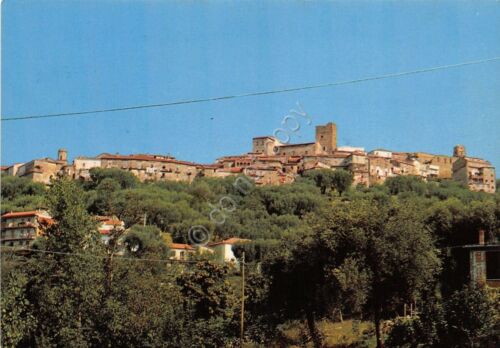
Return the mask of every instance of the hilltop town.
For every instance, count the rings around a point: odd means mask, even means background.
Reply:
[[[315,142],[292,144],[281,143],[275,136],[260,136],[252,138],[252,151],[244,154],[220,157],[212,164],[201,164],[180,160],[168,155],[140,154],[125,155],[104,153],[94,157],[77,157],[69,164],[66,149],[59,149],[57,159],[43,158],[1,167],[1,172],[10,175],[30,178],[34,181],[49,184],[51,179],[62,175],[77,179],[88,180],[91,168],[117,168],[131,172],[142,181],[151,180],[166,180],[190,182],[197,177],[224,177],[232,175],[245,175],[253,179],[257,185],[279,185],[293,182],[298,175],[311,170],[320,169],[343,169],[353,173],[353,184],[368,186],[382,183],[389,177],[405,175],[417,176],[425,179],[451,179],[465,184],[473,191],[495,192],[495,168],[486,160],[467,156],[464,145],[455,145],[452,156],[430,154],[422,152],[399,152],[382,149],[375,149],[368,152],[362,147],[337,146],[337,128],[334,122],[316,126]]]

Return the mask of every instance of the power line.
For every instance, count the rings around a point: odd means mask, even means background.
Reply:
[[[5,249],[12,251],[28,251],[41,253],[46,254],[51,254],[62,255],[83,257],[87,257],[101,259],[107,259],[109,256],[103,256],[88,254],[55,251],[26,248],[19,249],[10,247],[1,246],[0,250]],[[139,261],[158,262],[163,263],[161,262],[170,263],[192,263],[190,264],[201,262],[196,260],[187,260],[165,259],[158,259],[140,258],[122,257],[117,255],[115,256],[119,256],[113,260]]]
[[[1,122],[12,121],[16,121],[32,119],[79,116],[92,114],[113,112],[152,108],[166,107],[179,105],[199,103],[232,99],[249,97],[266,95],[293,92],[297,91],[322,88],[338,86],[392,78],[431,72],[435,71],[461,67],[471,65],[480,64],[500,60],[500,56],[487,59],[471,61],[416,70],[394,73],[357,79],[341,81],[298,87],[280,89],[231,95],[197,99],[192,99],[153,104],[149,104],[132,106],[115,108],[90,110],[85,111],[61,113],[33,115],[2,117]]]

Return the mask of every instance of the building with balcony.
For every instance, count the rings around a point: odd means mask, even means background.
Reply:
[[[39,210],[41,211],[15,212],[11,212],[1,215],[1,233],[0,244],[3,246],[21,248],[28,248],[36,237],[43,235],[45,229],[53,223],[53,220],[47,212]]]
[[[473,191],[481,191],[490,193],[494,193],[496,189],[496,183],[495,168],[487,161],[482,159],[469,157],[459,157],[453,164],[453,179],[465,184]]]

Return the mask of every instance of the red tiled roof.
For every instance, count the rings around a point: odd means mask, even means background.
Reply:
[[[10,218],[25,217],[36,216],[40,214],[39,212],[35,211],[28,211],[26,212],[12,212],[6,213],[1,216],[3,218]]]
[[[170,245],[170,249],[174,249],[189,250],[194,250],[194,249],[191,245],[187,244],[175,243],[173,243]]]
[[[102,224],[109,225],[119,226],[123,224],[123,222],[119,220],[115,219],[112,219],[108,220],[102,221]]]
[[[208,246],[215,246],[225,244],[233,245],[239,243],[249,242],[252,240],[247,239],[243,239],[235,237],[234,237],[218,242],[216,242],[208,243]]]

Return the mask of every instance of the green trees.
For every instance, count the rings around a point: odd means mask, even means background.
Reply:
[[[75,183],[67,180],[60,180],[53,183],[46,200],[50,212],[57,222],[47,229],[43,242],[38,244],[40,252],[34,254],[18,275],[12,274],[18,281],[26,276],[29,281],[23,285],[24,301],[29,305],[29,317],[33,318],[33,324],[23,333],[22,344],[50,347],[55,346],[69,346],[84,347],[92,344],[96,338],[95,314],[99,312],[99,305],[102,294],[102,282],[101,263],[93,257],[100,249],[95,224],[86,212],[81,193]]]
[[[450,298],[444,303],[444,320],[446,324],[444,342],[448,347],[481,347],[483,342],[491,338],[495,338],[494,325],[499,323],[495,321],[495,315],[498,316],[494,309],[494,305],[488,298],[486,293],[483,289],[473,286],[464,286],[461,290],[454,292]],[[498,341],[498,335],[496,339]]]
[[[325,194],[328,189],[337,191],[340,195],[348,189],[351,185],[353,180],[353,176],[351,172],[344,170],[340,169],[336,170],[324,169],[310,171],[304,174],[304,177],[309,178],[315,182],[316,186],[320,188],[322,194]]]
[[[401,318],[396,322],[389,335],[387,342],[387,347],[416,347],[420,346],[433,347],[476,347],[497,346],[499,342],[498,329],[498,319],[499,313],[495,310],[494,303],[487,295],[485,289],[472,285],[467,285],[452,294],[449,298],[442,300],[433,299],[430,303],[426,303],[419,314],[411,318]]]
[[[89,186],[96,187],[100,185],[103,181],[107,179],[111,179],[118,183],[122,189],[132,188],[138,185],[138,180],[131,172],[122,170],[115,168],[106,169],[102,168],[91,168],[90,173],[91,181],[89,182]]]
[[[42,184],[33,182],[27,178],[14,176],[2,175],[1,180],[2,184],[1,187],[1,195],[2,199],[1,210],[1,214],[11,211],[23,211],[39,209],[44,207],[43,196],[45,192],[45,186]]]
[[[168,252],[169,242],[188,242],[187,233],[190,226],[201,224],[211,233],[212,241],[232,237],[246,238],[252,241],[233,247],[236,258],[245,252],[247,264],[245,327],[245,340],[272,346],[281,326],[297,320],[305,323],[311,342],[318,347],[324,345],[318,320],[362,319],[374,321],[379,347],[383,342],[382,322],[402,314],[405,303],[418,303],[418,315],[397,320],[386,342],[388,346],[413,347],[422,344],[430,347],[480,345],[493,336],[497,310],[478,288],[461,288],[469,271],[459,270],[447,250],[450,246],[477,242],[478,229],[485,230],[489,243],[499,236],[500,200],[497,195],[474,193],[450,182],[426,183],[414,178],[392,179],[383,185],[346,190],[343,179],[335,183],[333,174],[343,176],[340,171],[313,172],[292,185],[255,187],[243,194],[234,188],[234,179],[196,179],[193,184],[168,182],[148,183],[132,182],[118,171],[95,173],[91,183],[72,182],[64,179],[53,182],[46,198],[26,180],[9,182],[1,201],[7,205],[34,198],[49,210],[56,221],[34,245],[39,250],[26,257],[18,256],[7,266],[3,263],[2,295],[2,346],[124,346],[194,346],[221,347],[234,345],[239,332],[238,317],[241,303],[237,294],[242,282],[237,270],[203,260],[187,264],[171,262]],[[116,253],[115,244],[102,245],[94,218],[88,213],[114,215],[126,221],[126,230],[118,233],[125,248],[125,258]],[[237,208],[227,214],[223,224],[216,224],[208,217],[212,208],[224,195],[233,198]],[[200,253],[197,259],[209,258]],[[30,205],[15,205],[22,209]]]
[[[371,201],[362,200],[345,204],[337,204],[331,216],[327,218],[326,229],[320,233],[324,244],[328,246],[332,255],[336,255],[335,263],[341,267],[349,265],[356,266],[351,274],[355,275],[361,272],[354,280],[359,283],[358,288],[367,288],[365,312],[371,313],[376,327],[377,346],[382,346],[381,320],[404,303],[408,303],[418,298],[420,293],[439,271],[439,260],[430,235],[417,215],[413,214],[414,208],[411,204],[392,204],[387,206]]]
[[[2,181],[1,194],[3,199],[11,200],[21,195],[29,195],[33,196],[38,195],[43,195],[45,191],[45,186],[42,184],[33,182],[27,178],[21,177],[2,175]]]
[[[30,331],[35,319],[31,312],[30,303],[26,297],[26,286],[28,282],[28,278],[26,274],[22,272],[13,271],[6,276],[2,281],[2,289],[0,301],[1,313],[1,325],[2,339],[1,344],[5,347],[16,347],[25,339],[26,333]]]
[[[412,176],[398,176],[394,177],[391,177],[386,180],[384,184],[388,187],[391,194],[396,195],[400,193],[407,192],[411,192],[422,195],[426,191],[426,186],[422,179],[418,177]]]
[[[163,238],[161,230],[154,226],[145,226],[135,225],[126,232],[123,243],[126,245],[128,253],[137,257],[141,257],[146,258],[152,256],[168,259],[168,247]]]

